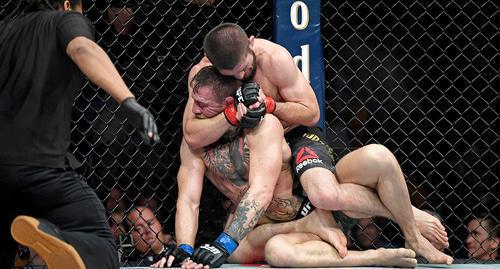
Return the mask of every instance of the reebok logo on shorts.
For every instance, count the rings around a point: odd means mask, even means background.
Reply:
[[[302,162],[308,159],[312,159],[314,158],[318,159],[318,157],[311,149],[307,147],[303,147],[299,152],[297,155],[296,159],[296,163],[297,165]]]
[[[310,164],[317,163],[322,163],[323,161],[319,159],[319,158],[311,149],[307,147],[303,147],[299,152],[297,155],[296,160],[296,171],[297,173],[304,167]]]

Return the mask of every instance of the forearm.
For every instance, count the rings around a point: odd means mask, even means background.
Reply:
[[[227,122],[225,118],[223,113],[211,118],[201,119],[194,118],[187,120],[183,127],[183,132],[184,138],[189,146],[193,149],[199,149],[207,146],[214,143],[222,137],[231,127]]]
[[[195,241],[198,228],[199,206],[192,204],[181,199],[178,199],[177,204],[176,216],[175,225],[175,232],[177,245],[183,244],[187,244],[191,246],[194,246]]]
[[[67,53],[87,78],[105,91],[115,99],[119,103],[129,97],[133,97],[133,95],[125,84],[115,67],[108,56],[95,42],[83,37],[77,37],[68,44]]]
[[[291,125],[296,124],[307,126],[315,126],[319,120],[320,115],[318,109],[308,107],[300,103],[290,102],[276,102],[276,108],[273,114],[281,121],[283,121]]]
[[[227,226],[225,232],[229,235],[235,240],[239,242],[254,228],[258,221],[264,214],[265,211],[271,200],[271,196],[267,193],[261,190],[256,190],[249,188],[238,205],[233,218]]]
[[[267,114],[258,127],[251,130],[247,130],[246,135],[250,155],[249,166],[249,188],[239,203],[233,219],[226,232],[236,240],[239,241],[252,229],[263,215],[268,206],[271,201],[281,169],[283,157],[282,153],[283,131],[280,123],[277,118],[271,115]]]

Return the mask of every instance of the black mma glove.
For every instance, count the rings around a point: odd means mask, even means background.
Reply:
[[[121,105],[126,114],[128,120],[133,127],[136,128],[142,138],[146,144],[150,145],[159,142],[159,136],[153,115],[145,108],[138,103],[134,97],[129,97],[123,101]]]
[[[247,112],[241,119],[241,121],[238,121],[236,116],[237,110],[237,103],[229,103],[224,110],[224,114],[227,120],[231,125],[236,126],[243,128],[253,128],[259,124],[263,117],[266,113],[266,108],[264,102],[256,109],[251,110],[247,108]]]
[[[199,264],[206,265],[210,266],[211,268],[215,268],[219,267],[226,262],[227,258],[232,254],[237,247],[238,243],[226,233],[222,233],[212,244],[206,244],[196,249],[193,256],[193,261]]]
[[[238,102],[242,102],[247,107],[257,102],[258,101],[260,86],[258,83],[254,82],[249,82],[244,84],[243,84],[241,88],[237,90],[236,95]],[[267,96],[265,100],[265,104],[266,112],[268,113],[272,113],[274,112],[276,107],[276,103],[274,99],[271,97]]]
[[[237,91],[236,94],[236,98],[238,103],[242,103],[247,107],[257,102],[258,100],[260,87],[258,83],[252,82],[251,82],[243,84]]]
[[[168,261],[169,256],[173,256],[174,258],[171,267],[181,267],[181,265],[186,259],[191,258],[191,257],[193,253],[193,247],[187,244],[180,244],[180,245],[175,248],[176,249],[171,248],[167,248],[165,247],[161,253],[156,256],[153,262],[154,263],[158,262],[161,258],[165,257]],[[167,267],[167,263],[166,261],[164,267]]]
[[[233,126],[237,126],[243,128],[253,128],[258,125],[266,113],[266,104],[262,103],[258,108],[254,109],[247,109],[247,113],[238,121],[236,117],[238,103],[243,103],[247,108],[258,101],[260,86],[256,83],[252,82],[250,83],[245,83],[242,87],[237,90],[235,98],[235,102],[230,104],[225,108],[224,113],[228,122]]]

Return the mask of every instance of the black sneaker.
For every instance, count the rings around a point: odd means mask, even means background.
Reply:
[[[85,269],[85,264],[73,246],[70,245],[64,241],[58,229],[51,223],[42,219],[38,219],[27,216],[17,216],[14,220],[11,226],[11,233],[14,239],[19,243],[33,249],[45,262],[49,269]]]

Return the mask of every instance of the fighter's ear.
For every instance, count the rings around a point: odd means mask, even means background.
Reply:
[[[224,102],[224,106],[228,106],[230,104],[234,103],[234,97],[230,96],[226,97],[225,96]]]
[[[252,48],[254,43],[255,38],[252,34],[248,39],[249,47]]]

